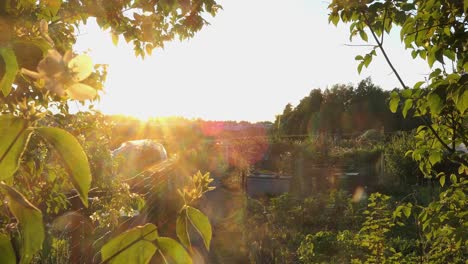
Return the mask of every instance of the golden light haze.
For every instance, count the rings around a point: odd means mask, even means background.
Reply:
[[[273,120],[276,114],[280,113],[288,102],[295,104],[314,88],[325,88],[337,83],[355,83],[369,76],[384,89],[392,89],[398,86],[397,80],[383,60],[383,56],[378,56],[368,69],[364,69],[361,75],[357,74],[355,56],[367,52],[370,47],[349,47],[348,26],[340,24],[338,28],[328,23],[327,3],[323,1],[292,0],[287,2],[276,0],[238,0],[234,1],[220,1],[224,9],[214,18],[210,20],[211,25],[204,28],[189,41],[167,43],[165,49],[155,50],[152,56],[145,59],[135,58],[132,48],[121,37],[118,47],[113,46],[109,32],[101,32],[92,21],[79,34],[77,47],[79,51],[90,49],[94,62],[110,64],[105,94],[97,108],[108,114],[126,114],[145,119],[154,116],[181,116],[214,120],[245,120],[250,121]],[[395,65],[410,85],[423,79],[429,71],[425,63],[420,60],[413,60],[400,42],[398,33],[386,38],[385,43],[387,50]]]

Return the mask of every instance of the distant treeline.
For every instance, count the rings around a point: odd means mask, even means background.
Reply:
[[[308,96],[304,97],[296,107],[287,104],[282,114],[278,115],[272,128],[275,135],[279,135],[332,134],[337,135],[358,134],[370,129],[375,129],[380,131],[389,132],[410,130],[422,124],[420,120],[415,118],[405,118],[399,113],[394,114],[389,109],[388,103],[390,96],[390,91],[386,91],[372,83],[371,79],[368,78],[361,81],[357,86],[341,84],[338,84],[324,90],[318,89],[313,89]]]

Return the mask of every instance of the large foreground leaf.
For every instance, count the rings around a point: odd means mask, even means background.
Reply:
[[[16,262],[16,256],[10,240],[10,237],[8,235],[0,233],[0,263],[7,264],[15,264]]]
[[[170,238],[164,237],[160,237],[155,240],[159,252],[163,257],[166,264],[191,264],[192,260],[189,254],[185,250],[182,245],[181,245],[176,241]]]
[[[143,226],[134,228],[123,233],[114,238],[104,245],[101,250],[101,257],[103,262],[118,264],[120,263],[124,264],[137,263],[141,264],[149,262],[156,251],[156,246],[152,243],[158,236],[156,225],[151,224],[147,224]]]
[[[0,115],[0,180],[6,180],[10,179],[18,168],[21,156],[27,144],[30,134],[30,130],[27,129],[27,121],[20,118],[9,115]]]
[[[0,59],[3,59],[5,66],[5,72],[3,76],[0,76],[0,91],[2,92],[4,96],[6,96],[11,92],[12,86],[19,68],[15,54],[12,48],[1,48],[0,46]]]
[[[187,206],[181,213],[178,218],[176,224],[176,231],[177,235],[180,240],[186,247],[190,248],[191,246],[189,231],[189,224],[191,224],[204,241],[205,247],[209,250],[212,237],[212,230],[211,225],[207,216],[197,209],[189,206]]]
[[[176,232],[177,236],[183,245],[190,250],[191,250],[191,244],[189,232],[188,219],[185,209],[179,215],[176,221]]]
[[[212,237],[212,229],[208,217],[201,212],[199,210],[192,207],[188,206],[186,210],[187,210],[187,214],[190,221],[201,236],[207,249],[209,250]]]
[[[3,183],[0,183],[1,189],[5,191],[8,203],[8,207],[17,220],[19,225],[19,229],[21,237],[21,246],[20,263],[30,263],[35,253],[42,249],[42,245],[45,237],[42,215],[41,211],[29,202],[23,195],[13,188]]]
[[[84,151],[80,144],[74,136],[62,129],[50,127],[41,127],[36,129],[37,132],[50,143],[52,144],[54,148],[58,151],[62,159],[74,185],[78,192],[83,203],[87,207],[88,205],[88,194],[90,187],[92,178],[88,160]]]

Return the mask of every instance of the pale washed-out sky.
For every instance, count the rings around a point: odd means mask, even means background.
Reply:
[[[89,50],[95,63],[109,63],[109,72],[105,92],[97,108],[108,114],[124,114],[143,118],[173,115],[214,120],[242,120],[253,121],[274,120],[275,115],[281,113],[287,103],[295,105],[314,88],[325,88],[337,83],[356,83],[369,76],[384,89],[391,89],[398,86],[397,80],[379,52],[376,60],[359,75],[356,69],[358,63],[354,60],[355,56],[366,52],[369,47],[348,47],[343,44],[349,44],[349,26],[341,24],[338,28],[328,23],[328,1],[314,0],[221,0],[223,10],[214,18],[210,19],[211,25],[204,28],[188,41],[167,43],[165,49],[153,50],[153,55],[143,60],[134,56],[132,48],[121,38],[118,47],[113,46],[109,32],[101,32],[93,22],[82,28],[76,47],[77,51]],[[424,79],[429,70],[422,60],[412,60],[409,51],[405,51],[400,41],[398,31],[386,37],[385,44],[390,57],[408,85]],[[362,44],[356,40],[353,44]]]

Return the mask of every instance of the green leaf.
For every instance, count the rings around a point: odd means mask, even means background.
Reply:
[[[332,22],[336,27],[338,23],[340,19],[341,18],[337,15],[330,15],[329,20],[329,22]]]
[[[7,264],[16,264],[16,257],[15,252],[12,246],[10,238],[7,234],[0,233],[0,263]]]
[[[3,92],[3,95],[6,96],[11,92],[12,86],[19,68],[15,54],[12,48],[0,48],[0,57],[2,57],[5,64],[5,72],[3,76],[1,77],[0,82],[0,91]]]
[[[362,61],[358,66],[358,73],[360,74],[364,65],[364,64]]]
[[[392,97],[389,103],[390,110],[392,113],[396,113],[396,111],[397,111],[400,99],[398,95],[396,96],[392,96]]]
[[[464,9],[466,13],[468,10],[468,0],[464,0]]]
[[[459,94],[458,96],[453,98],[455,102],[456,108],[463,114],[466,110],[468,107],[468,89],[460,89]]]
[[[421,82],[417,82],[414,86],[413,88],[415,89],[419,89],[424,83],[425,85],[425,81],[419,81]]]
[[[436,50],[435,54],[436,60],[442,64],[446,64],[444,63],[443,54],[444,56],[443,52],[443,49],[440,49],[440,48]]]
[[[412,90],[410,89],[405,89],[401,91],[401,94],[403,98],[411,98],[412,94]]]
[[[114,46],[118,46],[119,36],[117,33],[112,32],[111,34],[112,38],[112,43],[113,41]]]
[[[51,17],[52,17],[56,16],[61,6],[62,2],[62,0],[41,0],[41,4],[43,4],[47,9],[47,11],[49,11]]]
[[[404,104],[402,111],[403,117],[407,118],[406,117],[409,110],[410,109],[411,109],[413,102],[413,100],[411,99],[407,99]]]
[[[441,111],[443,107],[443,103],[439,96],[435,93],[432,93],[428,95],[429,108],[431,109],[432,113],[438,115]]]
[[[163,257],[166,264],[191,264],[192,260],[190,256],[184,248],[176,241],[170,238],[164,237],[158,237],[155,242],[157,246],[158,250]]]
[[[430,51],[427,55],[427,58],[429,66],[432,68],[433,65],[436,60],[436,58],[435,53],[431,52]]]
[[[3,183],[0,183],[0,187],[5,191],[8,203],[8,207],[17,220],[19,225],[19,229],[21,236],[21,244],[20,263],[30,263],[33,257],[38,251],[42,249],[42,246],[45,236],[43,221],[41,211],[29,202],[23,195],[13,188]]]
[[[33,46],[39,49],[44,57],[47,56],[48,51],[51,47],[50,43],[48,43],[45,39],[41,38],[39,39],[30,39],[26,40],[22,39],[17,39],[13,41],[13,45]]]
[[[101,254],[102,262],[112,263],[116,264],[120,263],[124,264],[137,263],[149,263],[149,262],[157,250],[156,246],[151,242],[158,238],[158,234],[156,226],[152,224],[147,224],[143,226],[136,227],[121,234],[111,240],[104,245],[101,250]]]
[[[145,50],[147,54],[151,56],[153,49],[153,45],[149,44],[148,43],[145,47]]]
[[[450,177],[450,182],[451,180],[452,184],[456,184],[457,182],[457,178],[455,174],[452,174]]]
[[[187,214],[188,218],[197,231],[201,236],[203,239],[206,248],[209,250],[212,237],[212,229],[208,217],[201,212],[199,210],[192,207],[188,206],[186,210],[187,210]]]
[[[432,165],[436,165],[435,164],[441,161],[442,157],[441,153],[437,152],[432,152],[429,157],[429,160]]]
[[[35,130],[54,147],[58,152],[63,160],[72,182],[77,190],[83,203],[87,207],[88,205],[88,193],[90,188],[92,177],[87,157],[82,147],[75,137],[66,131],[62,129],[50,127],[40,127]]]
[[[439,181],[441,186],[443,187],[445,184],[445,175],[444,175],[440,177]]]
[[[370,55],[366,55],[363,62],[364,62],[364,64],[366,67],[367,68],[370,64],[372,61],[372,56]]]
[[[363,30],[359,31],[359,32],[361,39],[367,42],[368,42],[368,37],[364,30]]]
[[[28,122],[20,118],[9,115],[0,115],[0,180],[9,180],[18,168],[22,154],[27,145],[30,135],[30,130],[28,130]]]
[[[183,210],[178,216],[177,220],[176,221],[176,232],[177,236],[181,242],[186,248],[191,249],[191,245],[188,227],[187,217],[186,210]]]
[[[407,206],[406,206],[402,208],[404,215],[408,218],[410,217],[411,213],[411,207]]]

